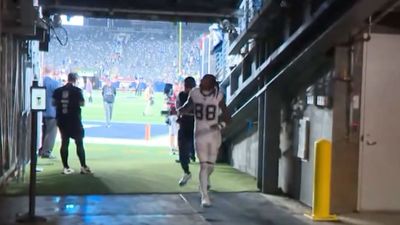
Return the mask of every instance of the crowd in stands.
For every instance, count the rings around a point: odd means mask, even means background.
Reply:
[[[49,50],[45,55],[45,62],[60,70],[70,71],[68,70],[90,69],[97,72],[96,77],[109,76],[113,74],[119,77],[130,77],[134,80],[140,79],[153,82],[174,82],[187,75],[195,75],[199,73],[200,69],[200,60],[199,39],[202,34],[208,30],[208,25],[199,26],[194,30],[192,26],[186,30],[183,24],[182,41],[182,74],[178,74],[178,30],[177,25],[172,23],[166,24],[163,28],[157,27],[152,28],[151,23],[144,29],[138,30],[125,28],[98,26],[64,26],[68,33],[68,42],[66,46],[62,46],[52,37],[49,46]]]

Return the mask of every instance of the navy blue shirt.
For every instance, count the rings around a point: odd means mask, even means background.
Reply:
[[[81,106],[84,102],[83,94],[81,89],[69,83],[64,86],[59,88],[54,91],[53,98],[56,108],[56,117],[59,122],[74,122],[81,121]]]
[[[193,113],[189,113],[189,114],[182,115],[179,119],[180,130],[182,130],[185,134],[189,135],[193,135],[194,131],[194,117]],[[185,92],[180,92],[178,95],[177,101],[176,103],[176,107],[179,108],[185,104],[188,98],[189,94]]]
[[[103,101],[109,103],[113,103],[115,101],[116,91],[115,87],[106,85],[102,88],[102,91]]]

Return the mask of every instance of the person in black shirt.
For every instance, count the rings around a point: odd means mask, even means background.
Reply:
[[[81,89],[74,86],[77,80],[78,76],[76,73],[68,73],[68,83],[65,85],[55,90],[53,96],[53,103],[56,107],[56,117],[62,140],[61,149],[60,149],[63,166],[63,174],[70,174],[74,172],[68,165],[68,153],[69,139],[71,138],[75,140],[77,151],[81,166],[81,174],[88,174],[92,172],[86,164],[84,145],[83,147],[84,129],[81,120],[81,107],[84,106],[84,98]]]
[[[177,121],[179,124],[178,136],[179,158],[184,174],[180,180],[178,185],[183,186],[190,180],[191,176],[189,168],[190,157],[195,162],[194,143],[194,116],[192,112],[187,114],[179,115]],[[189,95],[190,90],[196,86],[195,78],[191,77],[187,77],[184,81],[184,91],[179,93],[176,102],[176,107],[178,108],[182,106],[187,100]]]

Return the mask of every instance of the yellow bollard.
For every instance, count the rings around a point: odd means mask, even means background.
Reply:
[[[306,214],[307,217],[315,221],[338,221],[336,215],[330,215],[330,197],[331,193],[330,189],[331,179],[331,164],[332,152],[331,142],[327,140],[322,139],[315,142],[314,149],[315,147],[314,164],[314,173],[313,192],[313,196],[312,211],[311,215]]]

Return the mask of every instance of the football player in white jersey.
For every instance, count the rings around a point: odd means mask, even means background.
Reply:
[[[190,112],[191,109],[194,109],[195,119],[195,130],[194,128],[195,147],[200,163],[200,172],[199,176],[201,197],[201,205],[204,207],[208,207],[212,205],[208,194],[209,184],[209,179],[214,169],[214,165],[217,159],[219,148],[221,144],[221,131],[231,119],[229,112],[224,101],[223,95],[219,90],[219,86],[215,76],[207,73],[201,80],[199,88],[195,88],[189,93],[189,97],[185,105],[178,109],[178,114],[184,114]]]

